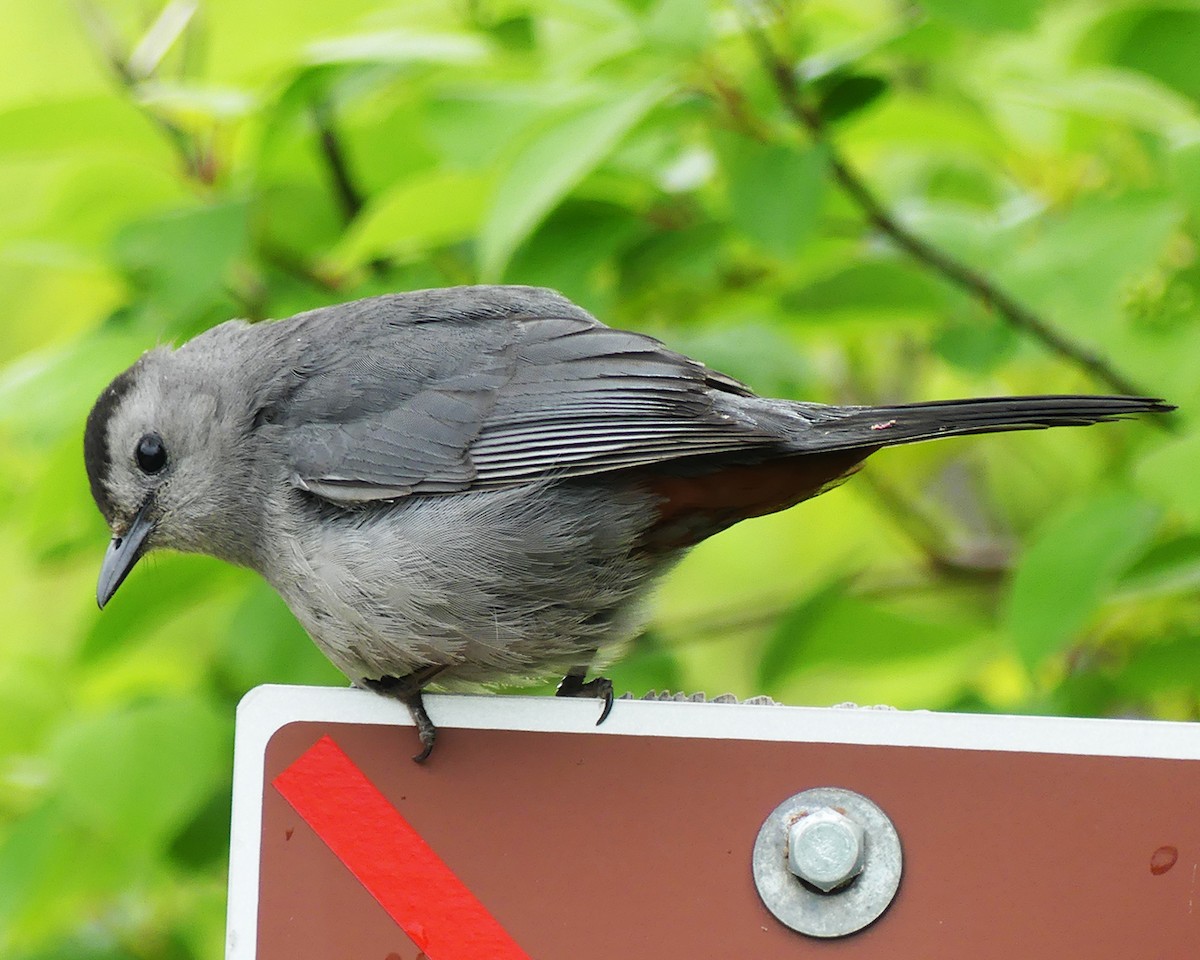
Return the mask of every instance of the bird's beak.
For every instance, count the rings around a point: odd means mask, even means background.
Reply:
[[[106,552],[99,575],[97,589],[97,605],[102,609],[115,593],[144,552],[147,537],[154,529],[155,521],[150,517],[153,499],[147,498],[123,536],[114,536]]]

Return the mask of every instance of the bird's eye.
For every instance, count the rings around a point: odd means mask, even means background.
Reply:
[[[165,466],[167,461],[167,454],[161,438],[157,434],[152,433],[142,436],[138,443],[135,453],[138,466],[144,473],[153,474],[160,472]]]

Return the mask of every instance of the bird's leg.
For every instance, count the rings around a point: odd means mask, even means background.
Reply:
[[[613,683],[608,678],[598,677],[586,682],[584,680],[588,670],[588,664],[583,664],[570,668],[556,690],[555,695],[561,697],[588,697],[603,699],[604,703],[601,714],[595,725],[599,726],[610,714],[614,699]]]
[[[423,749],[411,759],[422,764],[430,755],[436,740],[437,730],[426,710],[423,701],[423,688],[444,669],[445,665],[429,665],[402,677],[387,676],[376,679],[364,679],[362,683],[376,692],[401,701],[408,709],[416,727]]]

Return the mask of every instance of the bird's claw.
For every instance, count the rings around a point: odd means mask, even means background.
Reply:
[[[602,711],[596,723],[597,727],[606,720],[611,712],[614,700],[614,688],[611,680],[604,677],[598,677],[586,682],[582,680],[582,674],[568,673],[561,682],[554,695],[562,697],[578,697],[602,699],[603,703]]]
[[[414,762],[423,763],[430,757],[437,738],[437,729],[425,709],[422,692],[424,687],[443,667],[424,669],[404,677],[388,677],[364,680],[364,684],[374,691],[401,701],[407,707],[415,725],[422,748],[419,752],[412,757]]]
[[[417,728],[418,736],[423,748],[416,754],[412,756],[412,760],[417,763],[424,763],[431,754],[437,738],[437,730],[425,711],[418,694],[418,704],[416,708],[411,703],[407,705]]]

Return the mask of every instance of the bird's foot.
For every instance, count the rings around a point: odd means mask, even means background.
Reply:
[[[407,707],[416,727],[422,750],[411,758],[421,764],[430,756],[437,737],[437,729],[426,711],[423,701],[423,689],[444,667],[437,666],[424,668],[402,677],[389,676],[376,679],[364,679],[363,683],[369,688],[380,694],[399,700]]]
[[[601,699],[604,701],[601,714],[595,725],[599,726],[606,720],[612,709],[614,698],[614,688],[611,680],[603,677],[598,677],[586,682],[583,679],[584,673],[569,672],[561,681],[554,695],[561,697],[577,697]]]

